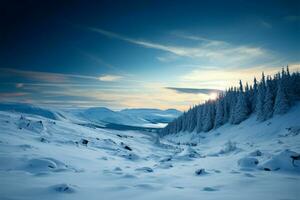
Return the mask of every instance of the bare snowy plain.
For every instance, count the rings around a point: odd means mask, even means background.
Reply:
[[[0,111],[0,199],[114,199],[217,199],[284,199],[295,200],[300,198],[300,157],[300,104],[291,109],[287,114],[275,117],[262,123],[257,122],[254,115],[238,125],[225,125],[215,130],[205,133],[174,134],[159,138],[155,132],[142,130],[115,130],[77,123],[83,119],[76,120],[76,116],[69,117],[41,115],[37,112],[32,113],[28,112],[24,113],[7,111]]]

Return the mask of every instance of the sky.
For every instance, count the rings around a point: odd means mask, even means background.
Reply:
[[[144,0],[76,1],[66,0],[62,1],[4,0],[0,2],[0,101],[5,102],[20,102],[41,105],[67,107],[83,107],[102,106],[117,110],[125,108],[157,108],[164,109],[173,108],[185,110],[191,106],[215,98],[217,93],[231,86],[237,85],[239,80],[251,83],[254,77],[260,78],[262,71],[271,75],[280,70],[282,66],[289,65],[291,71],[300,70],[300,1],[284,0],[280,1],[276,0],[230,0],[226,1],[216,0],[204,1],[180,0]]]

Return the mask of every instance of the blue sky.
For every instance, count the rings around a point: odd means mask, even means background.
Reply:
[[[237,84],[239,79],[249,82],[263,71],[272,74],[288,63],[292,71],[300,68],[300,1],[241,1],[143,1],[66,1],[2,1],[0,7],[5,16],[1,18],[0,47],[0,100],[5,101],[15,101],[60,106],[104,106],[116,109],[135,107],[176,108],[185,109],[192,105],[215,97],[215,92]]]

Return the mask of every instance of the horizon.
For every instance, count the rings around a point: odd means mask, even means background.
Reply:
[[[45,104],[41,103],[41,104],[38,103],[33,106],[37,106],[41,108],[47,108],[67,110],[71,110],[73,109],[77,110],[84,109],[82,110],[93,108],[102,108],[117,112],[125,110],[163,110],[161,111],[176,110],[182,112],[186,112],[191,109],[195,106],[199,105],[203,105],[208,101],[216,101],[218,98],[219,93],[221,93],[226,94],[227,90],[232,89],[238,90],[240,82],[241,80],[243,85],[243,89],[247,89],[246,88],[245,82],[244,82],[240,79],[239,83],[235,85],[228,86],[225,90],[220,90],[212,89],[213,93],[208,93],[208,98],[204,101],[200,103],[191,105],[186,109],[182,110],[170,107],[171,108],[167,108],[143,107],[128,107],[116,109],[99,105],[100,106],[86,105],[88,106],[69,105],[65,105],[61,106]],[[258,84],[259,82],[260,84],[262,75],[264,75],[265,78],[269,77],[273,78],[278,74],[282,74],[284,70],[284,72],[290,72],[291,74],[296,73],[300,73],[298,66],[295,66],[298,68],[292,68],[292,70],[291,71],[289,66],[285,66],[287,67],[283,67],[275,73],[274,71],[274,74],[266,74],[263,70],[260,75],[260,77],[253,76],[253,81],[255,77]],[[180,93],[180,90],[187,90],[184,92],[189,93],[194,93],[198,91],[206,90],[207,89],[189,88],[176,88]],[[3,101],[2,104],[22,104],[33,105],[33,103],[31,102],[9,101]],[[254,86],[252,82],[246,82],[246,84],[250,87]]]
[[[1,82],[0,101],[28,103],[45,106],[86,107],[104,107],[114,110],[137,108],[170,109],[186,110],[190,107],[216,97],[217,91],[223,91],[229,87],[238,85],[239,79],[250,84],[255,76],[259,81],[262,73],[273,76],[284,66],[289,66],[291,72],[299,71],[300,67],[299,55],[300,51],[300,28],[299,1],[249,1],[234,0],[226,2],[220,2],[218,7],[214,1],[208,2],[190,1],[186,4],[179,1],[92,1],[88,4],[81,1],[68,2],[44,1],[17,2],[7,1],[1,3],[5,19],[1,21],[0,72]]]

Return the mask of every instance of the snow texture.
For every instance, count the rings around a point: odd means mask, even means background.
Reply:
[[[74,117],[70,121],[67,113],[64,118],[53,119],[45,116],[40,113],[17,112],[8,110],[0,111],[0,199],[22,199],[26,200],[39,199],[51,200],[56,199],[127,199],[136,200],[170,199],[174,200],[185,199],[191,200],[206,199],[244,199],[248,200],[257,199],[288,199],[295,200],[299,198],[300,170],[299,154],[300,150],[300,105],[296,104],[285,115],[277,115],[263,122],[257,121],[254,115],[236,125],[227,124],[207,132],[183,132],[167,135],[160,139],[155,132],[115,130],[96,127],[89,127],[76,123],[83,119]]]

